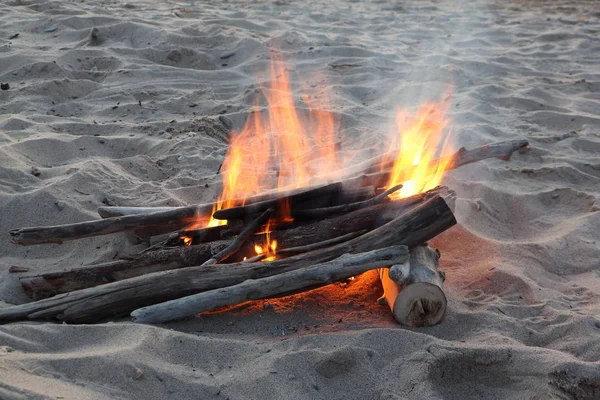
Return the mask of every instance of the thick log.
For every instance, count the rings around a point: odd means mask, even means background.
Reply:
[[[439,253],[424,244],[410,249],[410,259],[403,263],[380,269],[379,272],[384,292],[380,299],[380,303],[389,305],[396,320],[403,325],[416,327],[431,326],[440,322],[444,315],[447,305],[447,300],[443,290],[443,283],[445,279],[445,273],[438,271],[439,261]]]
[[[129,259],[116,261],[58,272],[48,273],[37,276],[20,278],[20,282],[28,296],[37,300],[60,294],[104,284],[149,273],[200,265],[231,244],[232,238],[190,246],[185,246],[149,251]],[[362,231],[369,231],[390,221],[436,195],[442,195],[451,205],[453,193],[443,186],[428,192],[402,199],[380,204],[329,219],[318,221],[291,229],[271,232],[271,240],[277,240],[280,254],[284,255],[287,248],[295,248],[320,243],[346,235]],[[264,238],[260,235],[249,239],[228,261],[241,262],[244,258],[254,254],[254,246],[264,244]],[[197,243],[197,237],[192,237],[193,243]],[[202,235],[207,232],[202,229]]]
[[[183,318],[222,307],[242,303],[247,301],[279,296],[287,293],[304,291],[327,285],[340,280],[388,265],[394,265],[408,261],[408,248],[404,246],[395,246],[352,255],[347,254],[331,261],[300,269],[259,279],[249,279],[239,284],[192,295],[162,303],[134,310],[131,314],[135,322],[152,324],[161,323]]]
[[[240,263],[191,267],[147,274],[133,278],[68,293],[26,304],[0,309],[0,321],[7,321],[23,319],[54,318],[72,322],[87,322],[96,321],[100,318],[127,314],[135,309],[204,291],[238,284],[248,279],[256,279],[290,271],[332,260],[346,253],[358,253],[396,245],[405,245],[410,248],[425,242],[454,225],[456,221],[449,207],[441,197],[435,196],[387,223],[363,235],[341,244],[280,260],[248,264]]]

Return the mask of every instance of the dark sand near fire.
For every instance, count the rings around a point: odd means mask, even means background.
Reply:
[[[375,273],[292,298],[255,302],[163,326],[143,326],[121,320],[91,326],[31,322],[0,325],[0,399],[21,399],[600,399],[600,212],[600,3],[592,1],[411,1],[383,2],[93,1],[5,0],[0,3],[0,80],[11,88],[0,92],[0,298],[4,305],[27,302],[15,273],[7,272],[11,265],[32,267],[28,274],[67,269],[142,251],[122,234],[46,246],[20,247],[9,243],[9,228],[75,222],[97,218],[96,209],[103,205],[182,205],[214,200],[220,186],[216,172],[225,154],[227,133],[217,116],[225,114],[239,130],[250,112],[258,84],[255,76],[268,67],[270,45],[286,52],[295,86],[309,87],[317,97],[327,89],[350,147],[363,148],[366,157],[382,148],[397,105],[413,108],[425,101],[439,99],[452,84],[450,116],[455,145],[471,147],[504,139],[529,138],[531,151],[515,155],[510,163],[489,160],[448,173],[443,182],[458,192],[457,225],[432,242],[442,253],[441,267],[447,274],[448,313],[440,326],[411,330],[396,325],[388,309],[375,303],[381,290]],[[98,28],[98,39],[90,40],[90,29]],[[558,142],[554,137],[572,132],[571,136]]]

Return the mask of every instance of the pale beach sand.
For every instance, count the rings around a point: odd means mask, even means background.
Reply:
[[[450,116],[455,146],[472,147],[495,141],[524,138],[530,141],[530,152],[514,155],[510,163],[492,159],[447,173],[443,182],[458,193],[456,216],[460,223],[431,242],[441,251],[449,308],[441,325],[421,330],[397,326],[387,308],[375,304],[381,290],[376,274],[290,298],[254,302],[197,318],[158,326],[144,326],[121,320],[89,326],[31,322],[0,325],[0,399],[600,399],[600,6],[596,1],[275,1],[97,1],[3,0],[0,4],[0,82],[11,85],[0,93],[0,305],[29,302],[18,282],[19,276],[63,270],[142,251],[121,234],[50,245],[24,247],[11,244],[8,231],[18,227],[67,223],[98,218],[96,209],[104,204],[157,206],[191,204],[215,200],[220,186],[219,166],[226,152],[229,120],[237,130],[244,125],[269,62],[269,47],[283,50],[295,85],[319,95],[327,90],[348,144],[371,154],[383,146],[397,105],[413,109],[428,100],[438,100],[452,85]],[[8,273],[11,265],[31,267],[27,273]],[[554,137],[572,133],[558,142]]]

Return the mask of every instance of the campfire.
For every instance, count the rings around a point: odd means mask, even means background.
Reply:
[[[23,289],[35,302],[0,309],[0,320],[39,319],[57,319],[72,322],[92,322],[104,318],[130,314],[137,322],[160,323],[252,300],[289,295],[347,279],[370,270],[378,269],[383,291],[380,303],[387,304],[398,322],[412,326],[436,325],[445,313],[447,302],[443,289],[445,274],[438,270],[440,253],[427,245],[428,241],[456,224],[453,212],[455,193],[440,184],[446,171],[489,158],[508,159],[512,153],[527,146],[524,140],[495,143],[468,150],[464,148],[453,151],[445,102],[425,104],[414,113],[397,111],[396,129],[385,149],[375,158],[360,161],[357,149],[343,151],[338,120],[315,97],[303,96],[309,112],[301,115],[294,101],[289,76],[281,60],[274,58],[271,64],[271,85],[261,88],[268,107],[267,112],[256,111],[250,115],[243,129],[232,136],[221,171],[224,186],[216,202],[182,207],[102,207],[98,210],[102,219],[67,225],[15,229],[10,232],[13,242],[22,245],[57,243],[80,238],[128,231],[152,244],[137,256],[67,271],[20,278]]]

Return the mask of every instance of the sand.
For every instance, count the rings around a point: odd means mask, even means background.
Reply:
[[[395,106],[415,107],[429,99],[436,99],[452,85],[450,116],[456,146],[475,146],[499,140],[529,138],[530,152],[515,155],[510,163],[489,160],[448,173],[443,182],[458,192],[457,225],[431,242],[441,251],[449,308],[442,324],[428,329],[398,327],[387,308],[375,304],[381,290],[375,273],[292,298],[249,303],[196,318],[158,326],[141,326],[121,319],[91,326],[31,322],[0,325],[0,399],[600,399],[600,202],[600,6],[594,1],[359,2],[245,1],[95,1],[5,0],[0,5],[0,81],[11,86],[0,93],[0,305],[28,302],[17,280],[20,275],[63,270],[143,250],[122,234],[44,246],[20,247],[9,243],[8,229],[95,219],[99,205],[186,205],[216,199],[220,183],[217,171],[225,153],[230,125],[239,130],[252,109],[260,75],[268,66],[270,47],[284,49],[296,84],[332,94],[331,109],[340,120],[347,138],[372,152],[386,142],[385,128],[393,119]],[[28,266],[28,273],[8,273],[11,265]],[[326,79],[297,77],[321,72]]]

